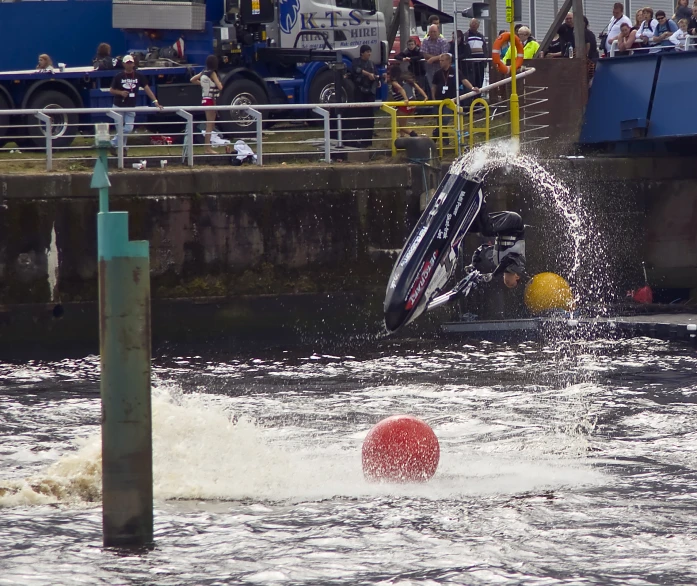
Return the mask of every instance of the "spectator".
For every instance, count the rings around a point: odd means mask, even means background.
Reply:
[[[114,107],[119,108],[132,108],[136,107],[138,89],[142,88],[155,106],[162,108],[149,86],[146,78],[135,70],[135,61],[132,55],[126,55],[123,59],[123,64],[124,70],[115,75],[112,81],[110,92],[114,97]],[[135,112],[130,111],[122,113],[123,117],[124,149],[126,146],[127,133],[129,134],[134,130]],[[118,135],[111,140],[112,149],[116,148],[118,144]]]
[[[455,35],[457,35],[457,52],[458,66],[460,77],[464,77],[466,55],[467,51],[467,46],[464,42],[464,36],[462,30],[453,31],[453,38],[449,44],[448,52],[455,58]]]
[[[191,78],[191,82],[201,86],[202,90],[202,106],[215,106],[216,99],[223,87],[217,74],[218,64],[218,58],[214,55],[209,55],[206,60],[206,69],[198,74]],[[217,114],[216,110],[205,110],[206,122],[206,126],[204,142],[205,154],[218,154],[211,146],[211,137],[215,126],[215,122]]]
[[[446,40],[439,35],[438,25],[433,24],[429,27],[428,36],[422,43],[421,51],[426,61],[425,69],[427,84],[427,93],[432,94],[430,90],[434,74],[440,69],[440,55],[448,52],[449,45]]]
[[[37,71],[50,72],[54,71],[52,60],[48,54],[41,54],[38,58],[38,62],[36,68]]]
[[[569,47],[575,50],[574,26],[573,15],[572,13],[568,13],[565,18],[564,23],[558,28],[558,34],[562,44],[562,56],[568,56]]]
[[[510,41],[508,41],[503,44],[501,48],[500,53],[501,58],[505,57],[506,54],[510,46]],[[498,32],[497,38],[498,37],[509,31],[503,29]]]
[[[354,102],[374,102],[376,98],[376,92],[380,85],[380,79],[371,60],[372,50],[369,45],[360,45],[360,57],[353,59],[351,69],[352,78],[355,86]],[[370,148],[372,144],[374,121],[374,114],[371,106],[352,109],[352,115],[357,118],[355,135],[354,145],[359,148]]]
[[[688,28],[688,22],[685,18],[678,20],[678,30],[669,38],[670,42],[674,45],[677,51],[685,51],[687,48]]]
[[[693,5],[692,10],[692,15],[688,23],[688,30],[690,35],[697,35],[697,6]]]
[[[638,10],[637,10],[635,14],[635,18],[634,27],[637,31],[639,29],[644,20],[643,10],[645,10],[642,8]]]
[[[395,101],[405,101],[405,106],[397,106],[399,131],[400,136],[409,136],[416,137],[417,135],[415,131],[407,132],[407,120],[417,108],[409,105],[410,100],[414,100],[417,91],[424,100],[428,100],[428,97],[424,91],[414,80],[413,76],[408,72],[402,72],[399,66],[396,65],[391,67],[388,73],[388,82],[390,86],[391,94],[391,98]]]
[[[599,54],[598,47],[595,35],[589,28],[589,22],[586,16],[583,17],[585,28],[585,38],[586,56],[591,62],[595,63],[599,58]]]
[[[674,45],[669,39],[678,29],[676,23],[668,19],[664,11],[659,9],[656,13],[657,26],[654,32],[654,36],[652,42],[655,47],[649,51],[652,53],[660,52],[662,50],[673,50]]]
[[[544,58],[559,58],[563,56],[563,49],[564,45],[558,33],[556,33],[551,41],[547,50],[544,54]]]
[[[636,35],[637,31],[627,23],[622,23],[620,30],[620,35],[618,38],[618,53],[615,55],[624,56],[628,56],[633,54],[633,49],[640,48],[641,44],[636,41]]]
[[[607,27],[607,35],[605,36],[604,49],[607,55],[610,53],[612,44],[614,40],[618,40],[621,30],[621,24],[626,23],[631,29],[632,25],[631,21],[624,13],[624,7],[622,3],[616,2],[613,6],[613,17]],[[603,37],[601,34],[601,40]]]
[[[406,62],[408,70],[413,76],[417,83],[423,87],[425,87],[425,71],[424,58],[420,48],[416,44],[415,40],[411,38],[407,41],[407,47],[406,51],[398,53],[394,59],[400,62]]]
[[[530,29],[526,26],[522,26],[518,31],[518,35],[523,45],[524,50],[523,59],[532,59],[538,56],[540,49],[540,45],[536,40],[532,38]],[[510,55],[508,52],[503,60],[507,65],[510,61]]]
[[[599,58],[599,54],[597,46],[597,42],[594,33],[589,28],[589,22],[585,14],[583,18],[585,27],[585,46],[587,61],[587,71],[589,82],[593,78],[597,61]]]
[[[422,40],[426,40],[429,36],[430,26],[435,25],[438,29],[439,37],[444,39],[444,38],[440,31],[440,20],[438,15],[432,15],[429,17],[427,33],[424,36]]]
[[[688,0],[678,0],[675,8],[675,12],[673,16],[672,15],[672,20],[679,24],[679,19],[684,19],[688,21],[688,23],[692,15],[692,11],[688,4]]]
[[[452,65],[452,56],[448,53],[442,53],[439,58],[439,69],[434,75],[431,90],[431,97],[435,100],[456,99],[458,94],[455,81],[455,71]],[[465,77],[460,81],[468,90],[478,92],[479,88],[470,83]],[[443,126],[451,125],[453,120],[452,114],[442,116],[442,122]],[[433,137],[438,137],[438,127],[433,132]],[[444,112],[449,112],[449,109],[444,109]]]
[[[95,57],[93,59],[93,65],[96,70],[109,70],[123,66],[120,60],[112,58],[111,53],[111,46],[106,43],[101,43],[98,47]]]
[[[650,7],[646,7],[642,9],[643,16],[643,20],[637,31],[636,40],[642,47],[647,48],[652,44],[653,39],[658,23],[656,19],[654,19],[654,10]],[[642,51],[644,54],[646,51]]]
[[[488,53],[488,49],[485,37],[479,30],[480,24],[478,19],[474,18],[470,20],[470,25],[463,38],[467,50],[464,74],[463,76],[472,82],[475,86],[480,87],[483,85],[486,66],[486,61],[474,61],[474,59],[483,59],[487,57]]]

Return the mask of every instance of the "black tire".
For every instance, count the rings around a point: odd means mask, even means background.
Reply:
[[[10,135],[10,115],[0,115],[0,147],[4,146],[7,142],[11,140]],[[0,92],[0,110],[10,110],[10,105],[9,100]]]
[[[57,148],[71,146],[78,129],[79,118],[77,114],[62,114],[53,118],[53,146]],[[34,109],[67,108],[76,108],[80,107],[70,96],[56,90],[39,91],[30,101],[27,108]],[[25,122],[29,127],[20,130],[27,133],[30,146],[41,148],[45,146],[44,125],[33,115],[25,116]]]
[[[335,89],[335,73],[329,69],[321,72],[316,76],[311,85],[309,95],[309,101],[313,104],[319,104],[334,103]],[[342,82],[342,102],[345,103],[351,101],[353,89],[353,85],[350,80],[344,79]]]
[[[253,81],[246,79],[236,79],[225,86],[216,105],[247,105],[251,106],[267,104],[268,100],[263,88]],[[248,135],[253,135],[256,130],[255,118],[246,113],[230,111],[221,111],[219,125],[224,134],[233,133]],[[235,142],[234,136],[226,136],[230,141]]]
[[[313,81],[309,93],[309,103],[316,104],[334,103],[335,89],[335,73],[330,70],[325,70],[318,74]],[[342,79],[342,85],[343,103],[350,102],[354,92],[354,86],[351,80],[347,79]],[[314,112],[310,111],[307,116],[312,120],[309,124],[316,126],[321,124],[321,119],[320,115]],[[330,109],[330,113],[332,118],[336,117],[337,109]],[[347,110],[337,110],[345,113]],[[332,122],[332,129],[336,125]]]

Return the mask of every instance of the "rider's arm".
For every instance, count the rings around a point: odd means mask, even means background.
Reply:
[[[492,274],[494,277],[506,271],[510,267],[516,268],[513,272],[517,274],[522,274],[525,270],[525,258],[521,255],[517,253],[508,253],[501,261]]]

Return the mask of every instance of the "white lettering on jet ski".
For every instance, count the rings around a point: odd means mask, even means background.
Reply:
[[[459,196],[457,200],[456,205],[453,211],[453,215],[457,215],[459,209],[462,204],[465,195],[465,191],[462,191]]]
[[[443,239],[447,239],[449,232],[450,225],[450,221],[452,217],[452,214],[448,214],[446,217],[445,221],[442,228],[439,230],[438,234],[438,238]]]
[[[399,264],[400,267],[404,267],[409,261],[413,255],[417,247],[420,243],[426,233],[428,229],[428,226],[423,226],[420,231],[416,235],[414,240],[407,251],[402,259]]]
[[[407,299],[406,309],[408,310],[412,309],[420,297],[428,280],[428,278],[434,268],[438,254],[438,250],[435,250],[431,258],[425,262],[414,286],[408,296]]]

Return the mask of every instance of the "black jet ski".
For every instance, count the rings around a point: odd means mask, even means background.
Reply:
[[[472,271],[453,290],[443,291],[455,268],[460,245],[478,214],[483,202],[480,180],[465,173],[448,173],[440,184],[399,255],[389,280],[384,305],[385,324],[388,331],[393,333],[414,320],[425,311],[445,303],[460,294],[467,294],[477,283],[491,277]]]

